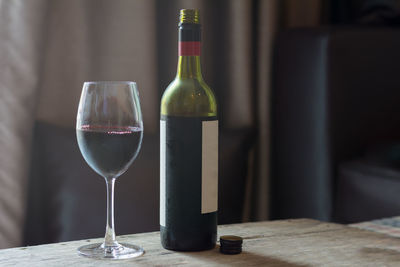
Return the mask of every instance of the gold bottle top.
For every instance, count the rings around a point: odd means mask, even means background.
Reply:
[[[180,12],[180,23],[185,23],[200,24],[200,19],[199,10],[195,9],[181,9]]]

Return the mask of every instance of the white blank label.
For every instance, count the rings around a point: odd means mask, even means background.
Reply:
[[[203,214],[217,211],[218,207],[218,121],[203,121],[202,124],[202,186],[201,213]]]
[[[166,144],[166,121],[161,120],[160,123],[160,224],[161,226],[165,226],[165,218],[166,206],[165,208],[166,203],[165,199],[166,197],[165,193],[166,189],[166,185],[165,181],[166,177],[166,171],[165,167],[166,163],[166,152],[165,148]]]

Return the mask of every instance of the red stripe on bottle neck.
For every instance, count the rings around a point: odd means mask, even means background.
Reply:
[[[198,41],[180,41],[179,44],[179,48],[178,55],[181,56],[200,56],[200,42]]]

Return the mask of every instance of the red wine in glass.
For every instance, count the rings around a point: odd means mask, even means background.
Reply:
[[[141,128],[135,127],[109,127],[84,125],[79,129],[77,129],[77,139],[82,154],[88,164],[99,174],[104,177],[117,177],[126,171],[127,169],[136,157],[140,149],[142,140],[143,132]]]

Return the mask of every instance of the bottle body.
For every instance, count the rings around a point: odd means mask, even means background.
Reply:
[[[161,162],[163,174],[161,174],[160,193],[160,227],[161,241],[164,248],[179,251],[193,251],[210,249],[215,246],[217,230],[217,199],[215,190],[217,189],[217,179],[211,180],[213,174],[203,174],[210,171],[210,166],[205,167],[203,157],[205,152],[209,160],[216,160],[216,151],[211,151],[214,155],[210,155],[210,152],[204,151],[204,143],[211,140],[206,140],[214,137],[205,135],[212,135],[216,136],[217,122],[215,117],[188,117],[162,116],[160,124],[161,138]],[[209,133],[203,134],[204,130]]]
[[[200,69],[199,47],[200,25],[192,25],[195,23],[180,23],[180,46],[177,76],[164,92],[161,102],[160,137],[160,226],[161,242],[164,248],[181,251],[192,251],[210,249],[215,246],[217,234],[218,156],[218,130],[217,109],[215,97],[212,91],[205,83],[202,77]],[[188,36],[187,40],[182,42],[182,32]]]

